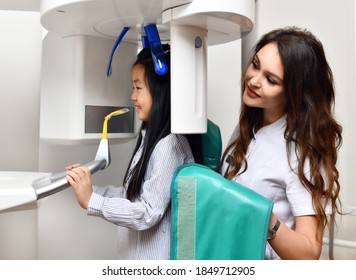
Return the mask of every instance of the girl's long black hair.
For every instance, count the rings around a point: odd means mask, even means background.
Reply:
[[[140,194],[142,182],[145,174],[150,157],[156,145],[161,139],[170,134],[171,128],[171,115],[170,98],[171,94],[170,87],[170,47],[167,43],[162,45],[165,56],[165,59],[169,70],[163,75],[159,75],[155,73],[151,52],[149,48],[143,48],[137,56],[137,58],[133,66],[140,64],[144,67],[144,76],[149,90],[152,96],[152,109],[148,121],[142,121],[141,130],[145,128],[146,132],[142,155],[135,167],[130,171],[131,163],[136,152],[140,146],[142,141],[142,137],[141,133],[139,134],[135,149],[129,165],[124,177],[123,184],[128,184],[127,189],[127,198],[132,201],[135,198]]]

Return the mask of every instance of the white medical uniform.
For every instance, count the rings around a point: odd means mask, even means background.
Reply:
[[[291,150],[290,166],[288,161],[286,145],[284,134],[286,123],[286,118],[284,116],[275,122],[258,130],[251,142],[248,148],[246,158],[247,156],[248,167],[246,171],[242,174],[233,178],[233,181],[250,188],[274,202],[274,207],[273,211],[281,221],[291,228],[295,228],[295,216],[311,215],[315,214],[312,204],[312,199],[311,195],[303,185],[296,174],[297,160],[293,144]],[[279,259],[278,255],[275,253],[268,243],[267,244],[265,259]],[[224,174],[228,164],[224,158],[221,174]],[[309,164],[307,163],[304,169],[307,177],[309,172]],[[231,139],[235,139],[237,128]]]

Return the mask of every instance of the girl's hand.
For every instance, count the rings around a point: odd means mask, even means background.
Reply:
[[[72,186],[78,202],[82,208],[87,209],[92,192],[92,181],[91,174],[89,169],[78,164],[75,164],[70,166],[66,167],[67,173],[66,171],[67,175],[66,177],[68,181],[68,183]]]
[[[79,163],[75,163],[75,164],[70,165],[66,167],[65,166],[65,170],[70,171],[68,170],[72,170],[72,169],[80,166],[80,164]]]

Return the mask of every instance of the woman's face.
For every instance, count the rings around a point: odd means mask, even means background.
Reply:
[[[247,106],[260,108],[264,109],[264,125],[272,123],[280,118],[285,112],[285,106],[286,102],[285,98],[283,85],[284,69],[279,54],[277,46],[273,43],[269,43],[259,50],[248,67],[244,77],[244,81],[245,87],[243,95],[243,101]]]
[[[144,68],[142,64],[138,64],[133,67],[132,71],[132,75],[133,91],[131,96],[131,100],[132,100],[136,109],[137,116],[139,120],[144,121],[148,121],[149,119],[152,107],[152,97],[146,82],[144,75]]]

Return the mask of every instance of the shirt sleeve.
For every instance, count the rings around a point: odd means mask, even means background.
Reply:
[[[315,215],[315,211],[313,207],[312,196],[309,190],[304,187],[297,174],[297,166],[298,162],[295,158],[291,166],[295,166],[289,171],[289,175],[286,178],[286,186],[287,184],[286,193],[287,197],[290,204],[291,210],[294,216]],[[309,161],[307,160],[304,167],[304,172],[306,177],[310,180],[310,172]]]
[[[124,195],[124,188],[122,187],[115,186],[111,185],[105,186],[94,186],[93,184],[93,192],[99,195],[109,197],[123,197]]]
[[[287,191],[286,189],[288,199],[290,203],[292,212],[294,216],[315,215],[316,213],[315,208],[314,210],[312,199],[312,195],[309,190],[304,187],[296,173],[291,171],[289,176],[287,178]],[[304,168],[305,175],[310,179],[310,173],[309,162],[307,161]],[[331,214],[331,202],[326,203],[325,212],[327,215]],[[326,176],[323,176],[326,186],[327,184],[327,180]],[[325,173],[323,168],[321,167],[322,174]]]
[[[287,180],[287,184],[286,193],[291,209],[294,216],[315,215],[315,212],[313,208],[312,197],[308,190],[303,186],[298,177],[295,173],[291,172],[291,173]]]
[[[142,187],[140,196],[136,200],[132,202],[123,197],[112,197],[93,192],[89,202],[87,213],[88,215],[99,216],[112,223],[137,230],[145,230],[157,224],[161,219],[170,203],[170,186],[173,175],[177,167],[184,163],[187,159],[187,149],[189,146],[180,145],[175,135],[169,135],[157,144],[150,158]]]

